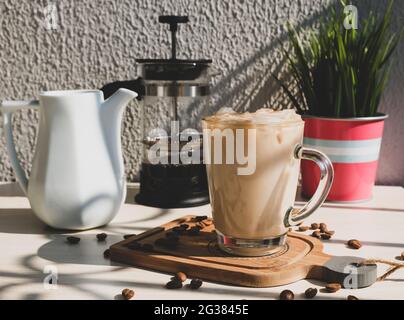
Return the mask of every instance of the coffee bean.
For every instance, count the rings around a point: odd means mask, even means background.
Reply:
[[[175,277],[178,281],[185,282],[187,279],[187,277],[185,273],[181,272],[177,272],[175,276]]]
[[[348,295],[347,298],[347,300],[359,300],[356,296],[350,295]]]
[[[308,288],[305,292],[305,294],[304,292],[306,298],[311,299],[315,297],[317,295],[318,291],[316,288]]]
[[[107,237],[107,234],[105,233],[100,233],[96,235],[97,240],[100,241],[105,241]]]
[[[202,222],[197,222],[195,225],[195,227],[199,228],[201,230],[205,228],[205,224],[201,221]]]
[[[191,289],[196,290],[200,288],[202,286],[203,282],[202,280],[198,279],[192,279],[189,286],[190,288]]]
[[[358,249],[362,247],[362,245],[359,240],[355,239],[352,239],[348,241],[347,244],[350,248],[354,249]]]
[[[127,234],[122,237],[125,239],[127,239],[131,237],[136,236],[136,234]]]
[[[78,244],[80,242],[80,238],[78,237],[72,236],[68,236],[66,239],[69,244]]]
[[[329,240],[331,237],[332,236],[326,233],[322,233],[321,235],[321,239],[324,240]]]
[[[335,231],[327,230],[325,231],[324,232],[324,233],[330,236],[333,236],[335,233]]]
[[[176,279],[174,279],[170,281],[166,284],[166,288],[169,289],[178,289],[182,288],[183,285],[182,282]]]
[[[107,259],[110,258],[110,249],[106,249],[103,254],[105,256],[103,257]]]
[[[321,236],[321,232],[318,230],[315,231],[310,235],[316,238],[320,238]]]
[[[298,231],[303,232],[304,232],[310,229],[310,227],[308,226],[299,226]]]
[[[170,230],[178,235],[185,234],[183,233],[187,230],[182,227],[178,226],[173,228]]]
[[[187,229],[187,234],[191,236],[194,236],[199,234],[200,233],[200,229],[197,227],[191,227],[188,231]]]
[[[336,292],[341,289],[341,285],[338,283],[328,283],[325,288],[327,292],[333,293]]]
[[[153,251],[154,248],[152,244],[146,243],[147,244],[143,244],[141,248],[142,248],[143,251]]]
[[[129,300],[133,298],[134,296],[134,291],[130,289],[126,288],[122,290],[122,295],[125,300]]]
[[[206,215],[204,216],[197,216],[193,219],[197,222],[199,222],[204,220],[208,218]]]
[[[319,225],[320,231],[324,233],[326,230],[327,232],[327,225],[324,223],[320,223]]]
[[[311,229],[314,230],[315,230],[319,229],[319,224],[317,223],[312,223],[311,225]]]
[[[174,233],[176,232],[169,231],[164,235],[168,238],[178,238],[178,234]]]
[[[156,246],[164,247],[165,248],[169,249],[173,249],[177,246],[178,242],[178,238],[171,237],[169,238],[160,238],[158,239],[154,242]]]
[[[140,250],[142,248],[142,244],[136,241],[133,241],[127,245],[129,249],[134,250]]]
[[[294,293],[290,290],[283,290],[280,294],[280,300],[294,300]]]

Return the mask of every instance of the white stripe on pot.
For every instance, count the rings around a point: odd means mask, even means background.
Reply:
[[[357,163],[370,162],[378,160],[381,143],[381,138],[364,140],[331,140],[307,138],[304,138],[304,145],[321,151],[327,155],[333,163]]]

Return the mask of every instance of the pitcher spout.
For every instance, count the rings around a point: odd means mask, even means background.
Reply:
[[[102,103],[100,110],[100,116],[105,140],[118,184],[122,187],[125,185],[124,169],[123,164],[123,160],[121,146],[121,125],[123,112],[128,103],[139,95],[135,92],[124,88],[121,88],[110,97]]]
[[[124,88],[120,88],[110,97],[102,103],[102,112],[106,113],[110,116],[114,115],[119,118],[122,114],[122,112],[127,105],[130,101],[138,96],[139,95],[135,92]]]

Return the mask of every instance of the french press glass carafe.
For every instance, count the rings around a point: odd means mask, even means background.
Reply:
[[[209,103],[211,68],[212,60],[192,60],[176,59],[176,34],[179,23],[188,23],[188,16],[159,16],[159,22],[169,24],[171,35],[171,59],[137,59],[137,71],[139,78],[132,81],[119,82],[105,86],[103,90],[106,95],[120,87],[126,87],[138,92],[143,100],[143,135],[142,139],[143,149],[143,157],[140,175],[140,191],[136,197],[136,201],[142,204],[164,208],[197,206],[208,203],[209,199],[205,165],[203,164],[202,137],[199,127],[189,128],[191,116],[194,110]]]

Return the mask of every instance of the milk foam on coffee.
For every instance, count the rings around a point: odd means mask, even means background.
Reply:
[[[207,165],[209,189],[214,221],[216,229],[225,236],[243,239],[269,239],[279,237],[287,232],[283,219],[287,211],[294,203],[300,166],[300,160],[295,158],[294,153],[297,145],[302,144],[304,124],[300,116],[292,110],[273,111],[268,109],[261,109],[253,113],[237,113],[230,109],[221,110],[216,114],[205,119],[203,129],[229,129],[233,130],[247,128],[256,130],[256,146],[255,150],[256,164],[255,172],[250,175],[237,175],[238,164],[219,164],[213,163]],[[222,152],[226,152],[226,147],[224,143]]]
[[[273,123],[286,124],[290,122],[302,122],[301,116],[297,114],[294,110],[287,110],[275,111],[270,109],[264,108],[260,109],[255,112],[251,113],[250,112],[240,113],[235,112],[232,108],[221,108],[216,114],[205,119],[210,122],[217,122],[229,124],[233,123],[234,124],[268,124]]]

